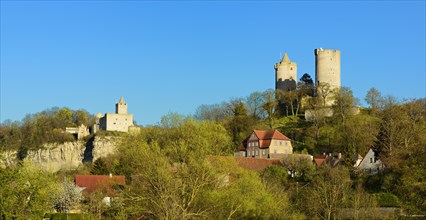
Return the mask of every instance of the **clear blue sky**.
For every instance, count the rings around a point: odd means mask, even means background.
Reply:
[[[233,97],[244,97],[255,91],[262,91],[274,87],[274,63],[280,60],[280,53],[286,51],[292,61],[297,62],[299,79],[306,72],[315,77],[314,49],[321,47],[341,50],[341,73],[342,85],[351,87],[358,98],[363,99],[369,88],[375,87],[385,95],[393,95],[399,98],[425,98],[425,1],[331,2],[225,1],[189,1],[183,2],[125,1],[38,1],[1,1],[1,121],[6,119],[21,120],[27,113],[35,113],[54,106],[84,109],[93,114],[114,111],[114,105],[122,95],[139,125],[156,124],[162,116],[171,112],[191,115],[200,104],[212,104],[227,101]]]

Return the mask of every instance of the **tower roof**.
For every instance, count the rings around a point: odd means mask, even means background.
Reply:
[[[124,101],[124,97],[121,97],[119,101],[120,104],[124,104],[125,102]]]
[[[290,60],[287,54],[288,53],[285,53],[282,59],[281,63],[290,63]]]

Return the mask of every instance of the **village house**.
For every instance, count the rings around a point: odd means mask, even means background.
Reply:
[[[323,164],[327,164],[332,167],[337,167],[335,166],[339,165],[342,160],[342,155],[340,152],[336,154],[338,155],[333,156],[330,152],[329,154],[323,153],[323,155],[315,156],[313,158],[313,162],[317,167],[323,165]]]
[[[366,171],[372,174],[376,174],[383,168],[383,164],[378,158],[378,152],[372,148],[371,147],[363,158],[361,155],[357,155],[356,160],[354,167],[359,171]]]
[[[293,148],[290,139],[277,130],[273,129],[271,130],[254,130],[249,137],[242,142],[240,146],[240,151],[235,156],[242,157],[265,158],[281,158],[286,155],[293,153]]]
[[[100,189],[105,196],[102,201],[102,202],[108,206],[110,206],[111,198],[115,196],[117,189],[121,188],[125,186],[125,176],[115,176],[111,175],[75,175],[75,184],[84,195],[89,195],[95,191]]]

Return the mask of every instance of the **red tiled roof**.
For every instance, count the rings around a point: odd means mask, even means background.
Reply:
[[[227,161],[231,160],[236,161],[236,164],[240,167],[247,170],[255,171],[259,171],[264,169],[272,165],[280,165],[282,160],[278,159],[265,159],[246,157],[241,157],[237,158],[228,156],[209,156],[207,157],[209,161]]]
[[[325,159],[326,161],[326,156],[314,156],[314,161],[317,166],[319,166],[324,163]]]
[[[289,138],[277,130],[273,129],[271,130],[255,130],[253,131],[255,134],[259,139],[259,144],[260,148],[267,148],[270,146],[272,139],[277,140],[290,140]],[[241,144],[240,147],[240,151],[244,151],[245,150],[247,146],[247,142],[250,137],[250,136],[244,140]]]
[[[259,139],[264,140],[269,140],[273,139],[282,140],[290,140],[290,139],[280,132],[277,130],[274,129],[270,130],[254,130],[254,132]]]
[[[255,171],[259,171],[264,169],[272,165],[280,165],[280,163],[281,163],[279,159],[266,159],[254,158],[246,157],[248,158],[242,157],[244,158],[236,158],[237,162],[238,165],[243,168],[249,170]]]
[[[340,163],[341,159],[335,157],[330,155],[321,155],[319,156],[314,156],[314,158],[313,160],[316,165],[319,166],[326,163],[327,165],[328,163],[331,167],[335,167]]]
[[[114,176],[110,177],[109,175],[76,175],[75,178],[75,182],[76,186],[81,187],[85,187],[84,192],[89,194],[95,190],[103,187],[107,187],[106,188],[109,194],[112,192],[112,186],[115,185],[119,185],[124,186],[125,184],[125,177],[123,176]]]

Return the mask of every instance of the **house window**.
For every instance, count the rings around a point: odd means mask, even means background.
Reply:
[[[288,146],[288,142],[285,142],[285,146]]]
[[[258,142],[255,142],[255,146],[258,146]]]
[[[256,155],[255,154],[254,149],[252,152],[252,156]]]
[[[246,152],[244,150],[243,155],[243,157],[246,157]]]
[[[373,158],[370,158],[370,163],[373,163]]]
[[[277,154],[277,149],[274,149],[274,154]]]
[[[256,149],[255,154],[256,152],[256,156],[258,156],[258,151]]]
[[[266,155],[266,150],[264,148],[262,151],[263,156],[264,155]]]
[[[282,145],[282,141],[280,141],[279,143],[280,147]]]
[[[248,144],[249,148],[250,147],[252,143],[250,141]]]
[[[250,154],[250,151],[248,151],[248,156],[252,156]]]

